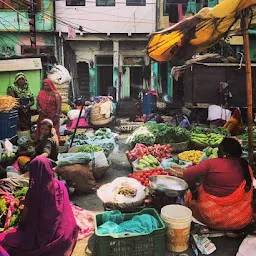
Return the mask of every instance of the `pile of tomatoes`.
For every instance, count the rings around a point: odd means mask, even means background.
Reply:
[[[149,179],[147,179],[151,176],[164,175],[169,175],[169,173],[165,171],[161,168],[155,168],[148,170],[138,171],[132,174],[129,174],[128,177],[133,178],[141,182],[141,184],[147,187],[148,185],[149,187]]]

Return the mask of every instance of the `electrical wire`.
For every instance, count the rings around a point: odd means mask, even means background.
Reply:
[[[69,10],[75,10],[77,12],[83,12],[83,14],[85,10],[84,9],[82,10],[77,8],[73,9],[75,8],[58,7],[58,11],[60,9],[66,9],[62,12],[58,12],[57,15],[63,14],[65,12]],[[129,16],[125,16],[117,15],[106,13],[105,12],[104,15],[109,16],[111,16],[119,18],[129,19],[131,17]],[[103,13],[101,12],[94,12],[90,10],[90,14],[98,14],[102,15]],[[151,21],[151,19],[142,19],[146,21]],[[120,9],[127,8],[125,7],[127,6],[119,8],[117,9]],[[114,11],[116,11],[115,9]]]
[[[138,5],[138,1],[129,1],[129,5],[127,5],[127,1],[115,1],[115,4],[124,4],[128,7],[134,7],[132,6],[141,7],[148,5],[149,4],[156,5],[157,3],[153,1],[151,2],[147,2],[149,1],[145,0],[145,5]],[[86,3],[95,3],[95,6],[98,7],[114,7],[116,6],[101,5],[103,6],[96,5],[96,1],[89,0],[85,0],[85,5],[81,5],[84,6],[86,6]],[[65,1],[66,3],[66,0],[53,0],[56,2],[63,2]],[[130,5],[130,4],[134,4],[135,5]],[[77,6],[79,5],[75,5],[73,6]]]
[[[19,14],[25,18],[28,18],[25,16],[20,12],[14,8],[10,5],[5,2],[6,1],[0,0],[0,2],[1,2],[6,5],[11,9]]]
[[[0,20],[0,23],[4,26],[6,30],[10,33],[20,42],[24,45],[27,45],[22,41],[11,31],[6,27],[4,23]],[[9,37],[5,35],[7,38]],[[1,16],[0,18],[3,19]],[[13,39],[12,41],[14,42]]]

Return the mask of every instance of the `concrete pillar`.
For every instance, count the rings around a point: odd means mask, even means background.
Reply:
[[[172,66],[170,62],[168,62],[167,66],[168,64],[167,78],[167,82],[168,88],[167,86],[168,94],[169,96],[173,97],[173,77],[171,76],[171,72]]]
[[[116,89],[116,98],[117,102],[119,100],[120,90],[120,82],[119,75],[120,63],[119,46],[119,41],[113,41],[113,87],[117,88]]]
[[[155,89],[158,93],[158,87],[159,83],[158,78],[158,67],[159,65],[156,61],[153,65],[154,69],[153,72],[154,70],[154,91]]]
[[[150,90],[154,90],[154,64],[152,60],[151,62],[151,79]]]

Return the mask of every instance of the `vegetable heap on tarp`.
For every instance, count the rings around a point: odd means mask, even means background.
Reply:
[[[17,226],[20,220],[22,212],[24,208],[24,201],[26,193],[27,193],[28,187],[17,187],[15,190],[13,195],[9,194],[4,194],[0,199],[0,232],[7,230],[13,227]]]
[[[76,146],[78,147],[87,144],[87,145],[98,146],[102,148],[105,152],[111,152],[113,151],[116,144],[114,136],[112,134],[110,129],[106,128],[100,128],[93,134],[88,135],[86,134],[76,134],[74,138],[72,146]],[[71,137],[67,140],[66,145],[69,147],[72,137]]]
[[[147,146],[152,146],[155,144],[162,144],[160,145],[168,144],[184,142],[190,141],[190,132],[183,128],[179,127],[177,127],[165,124],[161,124],[152,122],[149,122],[135,130],[128,138],[126,142],[126,144],[130,144],[133,148],[137,143],[146,145]]]
[[[155,157],[157,160],[161,162],[163,159],[167,159],[171,157],[172,149],[170,145],[169,144],[165,145],[161,145],[157,144],[153,146],[150,146],[148,147],[142,144],[136,144],[136,145],[132,151],[126,152],[127,157],[130,162],[132,162],[145,156],[151,155]]]

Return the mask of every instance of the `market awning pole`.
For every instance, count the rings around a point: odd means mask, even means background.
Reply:
[[[252,167],[253,161],[253,119],[252,98],[252,71],[251,67],[250,50],[249,36],[248,32],[249,24],[248,10],[244,10],[242,14],[241,25],[243,33],[244,49],[245,58],[246,78],[247,99],[247,109],[248,129],[248,146],[249,162]]]

